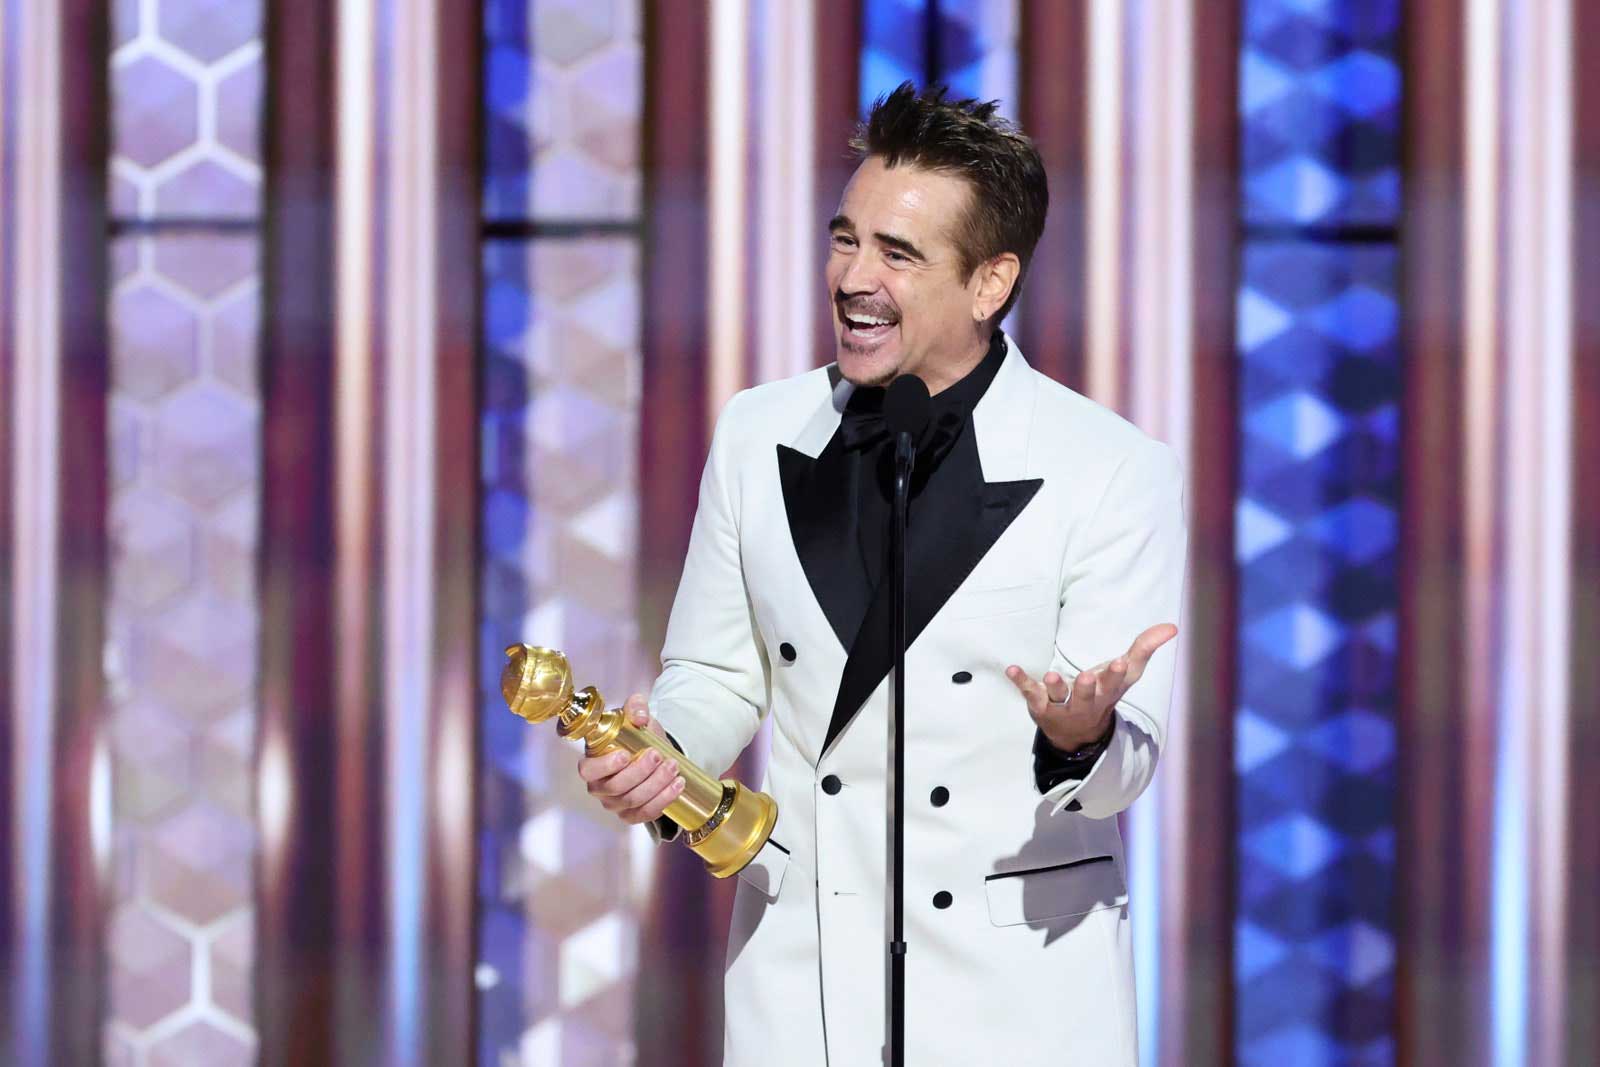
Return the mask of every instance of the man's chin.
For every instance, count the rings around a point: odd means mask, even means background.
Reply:
[[[836,361],[842,377],[858,388],[880,387],[889,384],[897,374],[899,367],[898,361],[888,361],[852,352],[847,346],[841,345],[836,349]]]

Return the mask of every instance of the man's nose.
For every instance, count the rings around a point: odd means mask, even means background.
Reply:
[[[849,258],[844,271],[838,282],[838,290],[845,295],[858,295],[873,292],[879,287],[869,259],[858,252]]]

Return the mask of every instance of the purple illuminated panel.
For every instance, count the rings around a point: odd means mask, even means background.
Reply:
[[[104,1037],[109,1063],[250,1064],[255,1058],[252,993],[256,829],[252,788],[258,631],[255,562],[258,536],[260,416],[256,353],[259,318],[258,239],[250,224],[259,217],[262,4],[237,0],[165,0],[159,5],[116,4],[113,25],[111,197],[114,223],[137,227],[112,241],[110,446],[112,547],[107,653],[113,793],[108,989]]]

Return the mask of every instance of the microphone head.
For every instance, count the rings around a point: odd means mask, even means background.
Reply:
[[[928,388],[922,379],[914,375],[904,375],[894,379],[887,388],[884,400],[883,411],[885,422],[891,433],[897,437],[902,433],[910,433],[914,441],[918,439],[931,418],[931,398]]]

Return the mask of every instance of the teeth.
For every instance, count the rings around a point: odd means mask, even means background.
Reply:
[[[890,325],[893,320],[871,316],[853,315],[850,318],[852,322],[862,325],[871,326]]]

